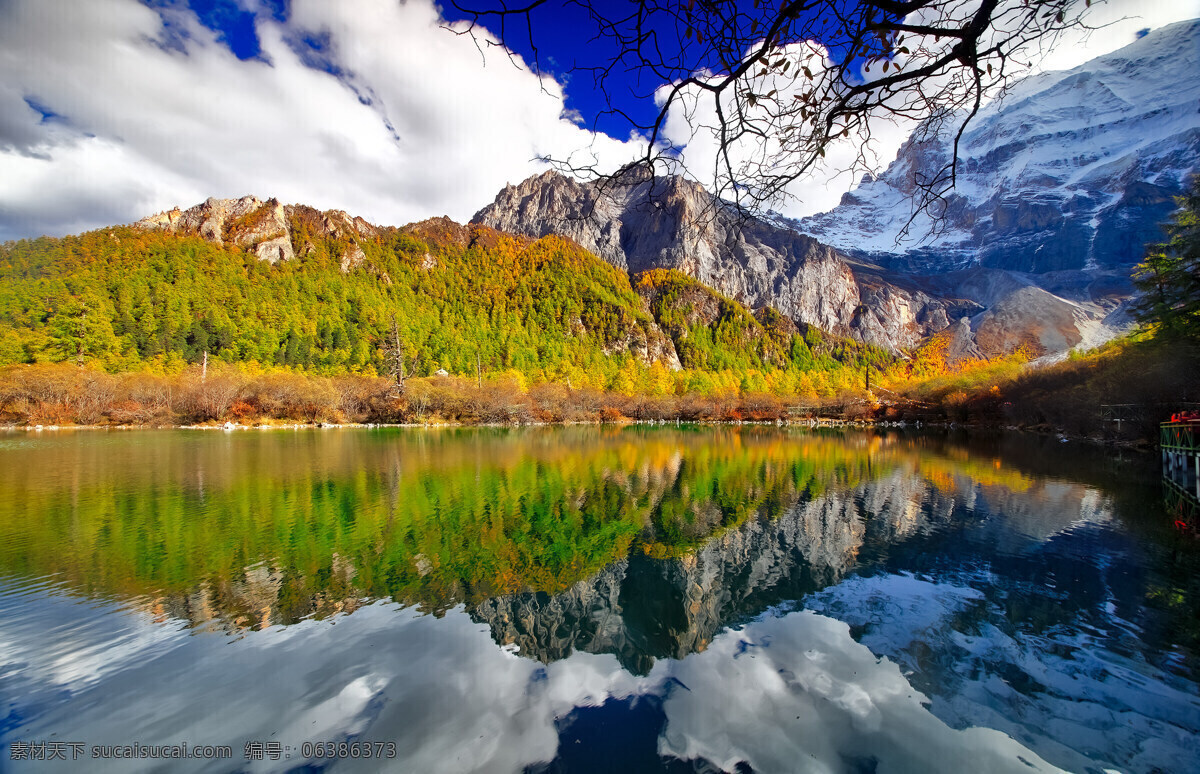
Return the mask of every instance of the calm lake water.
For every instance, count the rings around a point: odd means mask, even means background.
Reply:
[[[9,432],[0,440],[0,770],[47,771],[858,772],[1200,771],[1200,548],[1165,512],[1155,458],[1105,453],[1051,440],[874,432],[818,432],[771,428],[588,428],[413,430]],[[179,754],[182,746],[207,758],[110,757]]]

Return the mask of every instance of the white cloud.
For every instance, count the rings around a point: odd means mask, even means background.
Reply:
[[[879,772],[947,771],[1002,772],[1061,772],[1005,733],[985,727],[951,728],[928,711],[928,699],[911,685],[895,663],[854,641],[845,623],[806,610],[775,618],[767,617],[740,630],[722,632],[708,649],[673,664],[672,676],[688,689],[672,692],[663,707],[669,721],[659,743],[660,752],[686,759],[701,757],[728,771],[744,760],[754,771],[775,772],[800,770],[829,773],[871,766]]]
[[[881,167],[895,157],[896,150],[912,129],[912,124],[900,124],[881,118],[872,123],[870,140],[861,135],[831,143],[823,159],[811,172],[788,187],[789,201],[772,203],[788,215],[800,211],[820,211],[834,206],[843,191],[849,190],[862,170],[858,159],[860,148],[864,148],[864,158],[871,166]],[[717,125],[716,109],[711,96],[694,88],[686,92],[680,108],[669,112],[665,133],[675,144],[685,146],[680,158],[691,174],[712,190],[716,173],[718,142],[711,128]],[[753,92],[760,95],[775,91],[784,95],[782,109],[789,110],[787,100],[807,82],[804,77],[797,77],[806,67],[817,77],[832,64],[824,47],[807,43],[785,46],[778,54],[792,62],[786,76],[775,72],[749,79]],[[752,176],[760,163],[780,153],[781,144],[778,132],[768,128],[764,139],[749,134],[728,147],[730,164],[736,172]],[[746,115],[764,127],[774,127],[767,109],[761,103],[756,107],[742,107]],[[722,96],[722,110],[727,117],[736,113],[731,93]],[[664,87],[657,92],[661,105],[666,91]]]
[[[565,156],[582,148],[615,165],[630,156],[624,144],[579,128],[564,112],[561,87],[493,54],[484,65],[472,39],[440,29],[438,13],[429,1],[347,0],[337,3],[294,0],[287,22],[258,19],[262,59],[241,61],[187,12],[164,11],[173,31],[166,34],[160,13],[133,0],[16,0],[0,10],[0,238],[67,233],[133,219],[176,205],[189,206],[209,196],[232,197],[248,194],[350,211],[377,223],[398,224],[442,214],[465,221],[503,186],[539,171],[538,155]],[[307,35],[325,34],[322,55],[339,76],[307,65],[292,43]]]
[[[515,67],[493,48],[485,67],[472,39],[443,30],[431,0],[294,1],[286,23],[259,14],[262,60],[240,61],[187,11],[155,10],[133,0],[11,0],[0,5],[0,238],[70,233],[138,218],[176,205],[188,206],[210,196],[233,197],[249,194],[350,211],[377,223],[398,224],[441,214],[465,221],[503,186],[541,170],[535,156],[599,158],[603,167],[634,157],[632,145],[588,132],[564,106],[560,84]],[[1111,25],[1084,38],[1064,40],[1041,66],[1064,69],[1133,41],[1136,30],[1198,15],[1200,4],[1160,1],[1131,4],[1114,2],[1093,8],[1094,20]],[[848,143],[831,149],[824,169],[791,187],[798,199],[785,209],[796,216],[827,209],[856,181],[835,171],[847,164],[856,149]],[[891,160],[910,127],[883,124],[875,128],[875,146],[881,167]],[[322,56],[340,77],[308,65],[294,46],[306,34],[325,34]],[[684,159],[702,181],[714,149],[698,138],[690,143]],[[684,138],[679,115],[673,115],[670,133]]]

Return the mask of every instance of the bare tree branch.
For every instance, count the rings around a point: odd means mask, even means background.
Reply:
[[[757,211],[776,206],[792,194],[791,186],[825,165],[826,150],[844,138],[857,146],[855,158],[843,171],[877,173],[873,128],[880,122],[922,123],[927,138],[954,126],[951,152],[938,169],[915,175],[913,219],[923,211],[936,219],[957,179],[958,152],[965,130],[986,100],[1002,95],[1039,55],[1053,47],[1065,30],[1084,27],[1089,0],[764,0],[753,3],[730,0],[558,0],[586,12],[595,49],[608,52],[601,61],[575,64],[573,73],[588,73],[606,103],[599,116],[620,118],[644,141],[644,152],[616,172],[564,159],[547,159],[559,169],[608,186],[626,183],[633,168],[650,175],[684,174],[709,184],[715,194],[740,210]],[[535,56],[536,11],[546,11],[550,0],[538,0],[510,9],[507,0],[454,1],[453,7],[470,21],[458,34],[472,34],[487,22],[501,44],[508,44],[509,20],[519,19]],[[714,148],[708,169],[689,169],[683,147],[703,143]],[[650,101],[655,107],[651,118],[641,120],[624,107],[630,98]],[[679,117],[687,119],[688,137],[669,136]],[[629,93],[630,81],[642,92]]]

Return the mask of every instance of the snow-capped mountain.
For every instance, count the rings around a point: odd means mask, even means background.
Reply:
[[[918,216],[903,239],[900,232],[910,217],[916,176],[936,170],[950,157],[955,122],[939,136],[920,142],[920,131],[901,148],[895,161],[875,180],[866,179],[833,210],[795,222],[797,229],[849,254],[866,258],[894,270],[924,275],[979,266],[1038,275],[1083,271],[1092,279],[1103,272],[1127,277],[1129,268],[1141,260],[1145,243],[1163,239],[1159,225],[1175,207],[1171,197],[1181,192],[1188,175],[1200,167],[1200,51],[1200,19],[1162,27],[1119,50],[1068,71],[1047,72],[1022,80],[1001,100],[986,106],[970,125],[959,148],[958,179],[937,232],[928,217]],[[1063,282],[1061,273],[1049,281]]]

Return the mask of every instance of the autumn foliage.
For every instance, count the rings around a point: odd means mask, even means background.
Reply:
[[[868,361],[883,362],[891,357],[873,348],[799,327],[769,308],[753,312],[676,271],[651,271],[635,279],[558,236],[533,240],[438,218],[373,236],[328,235],[303,207],[289,223],[296,259],[272,265],[235,246],[124,226],[60,239],[45,238],[0,244],[0,355],[8,421],[153,422],[264,418],[321,421],[339,418],[524,420],[571,421],[616,412],[625,417],[670,415],[664,406],[686,395],[704,397],[710,409],[685,408],[685,415],[768,415],[772,409],[721,409],[730,400],[769,395],[776,400],[811,407],[861,392],[861,370]],[[376,381],[402,360],[411,383],[399,404]],[[402,357],[389,357],[390,340],[398,339]],[[145,389],[169,392],[171,398],[141,396]],[[52,382],[65,397],[43,398]],[[451,380],[421,382],[444,370]],[[606,406],[583,396],[606,394]],[[73,389],[97,396],[76,400]]]

